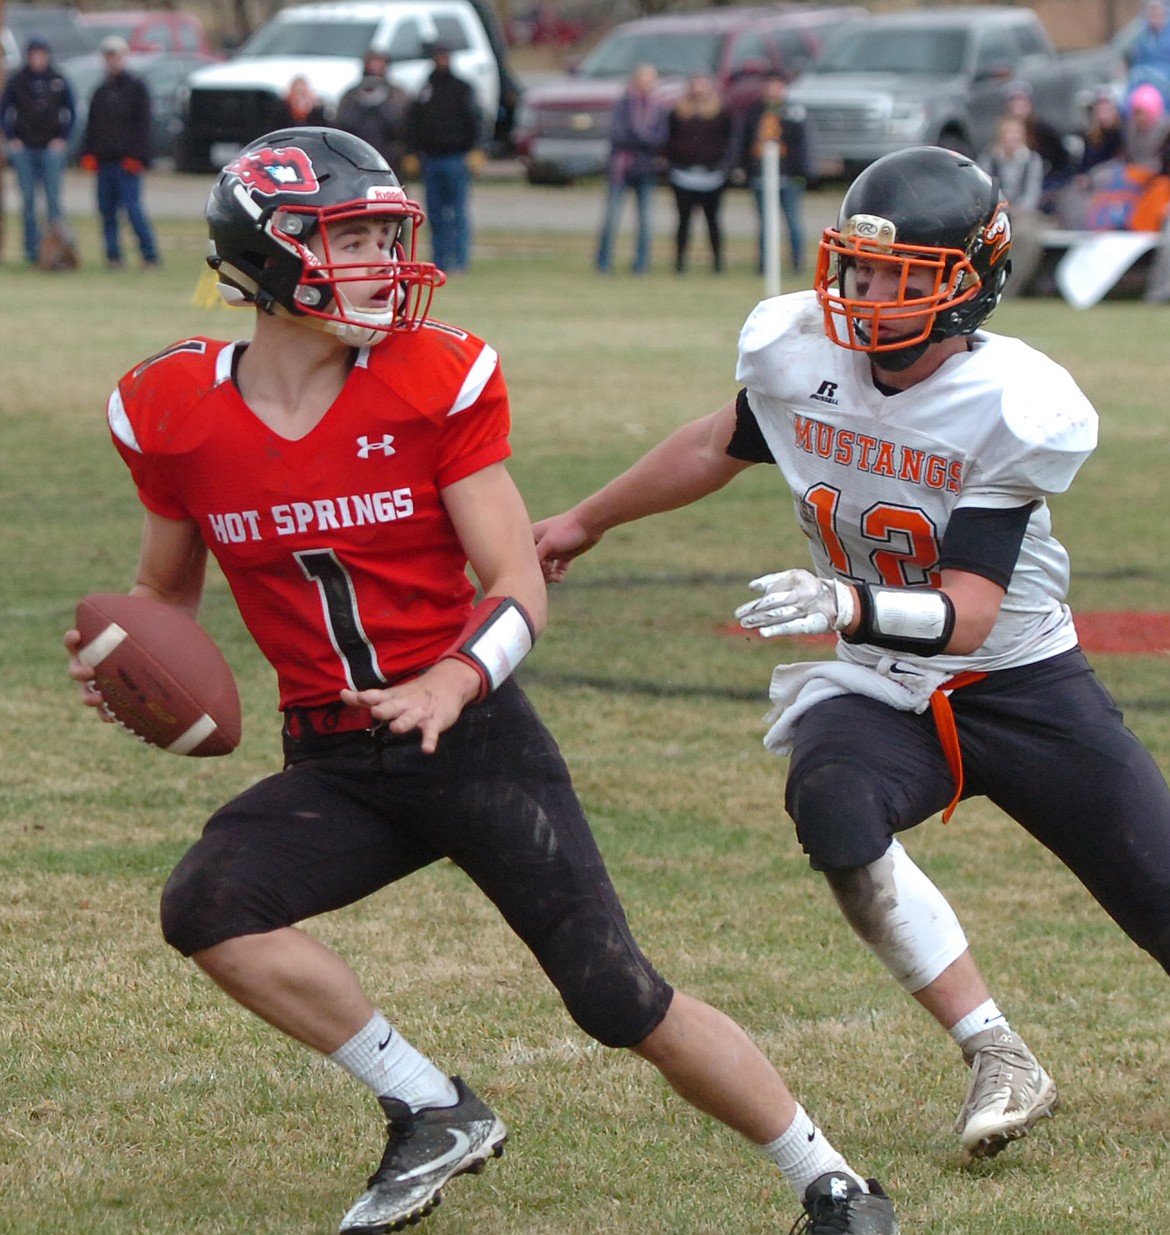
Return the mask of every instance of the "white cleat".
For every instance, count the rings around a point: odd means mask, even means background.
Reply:
[[[972,1070],[966,1098],[956,1123],[965,1162],[992,1158],[1013,1141],[1027,1135],[1038,1122],[1054,1114],[1059,1100],[1056,1085],[1019,1036],[1005,1026],[999,1025],[981,1031],[964,1045],[964,1056]]]

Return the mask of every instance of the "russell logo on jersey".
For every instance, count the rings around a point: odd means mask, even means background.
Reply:
[[[838,407],[839,401],[836,397],[836,392],[838,388],[838,383],[826,380],[822,380],[816,392],[809,394],[811,400]]]

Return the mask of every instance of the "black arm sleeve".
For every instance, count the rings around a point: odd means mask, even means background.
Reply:
[[[1003,509],[970,507],[957,509],[948,522],[940,548],[939,569],[958,569],[987,578],[1008,590],[1033,505],[1027,505]]]
[[[726,454],[733,458],[754,463],[775,463],[774,457],[760,430],[758,423],[748,401],[746,389],[740,389],[736,402],[736,425],[733,435],[726,448]]]

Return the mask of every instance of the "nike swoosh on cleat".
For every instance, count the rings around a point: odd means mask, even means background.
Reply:
[[[451,1150],[438,1158],[434,1159],[398,1176],[398,1178],[404,1180],[432,1172],[461,1159],[465,1156],[470,1146],[470,1140],[464,1132],[456,1129],[448,1128],[447,1132],[454,1138],[455,1143]]]

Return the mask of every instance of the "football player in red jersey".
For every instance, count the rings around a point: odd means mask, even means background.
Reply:
[[[743,626],[770,636],[838,632],[837,660],[776,667],[767,748],[790,757],[784,801],[812,867],[823,872],[847,920],[897,980],[952,1035],[971,1071],[956,1130],[966,1159],[990,1158],[1055,1110],[1057,1087],[992,999],[952,908],[899,844],[898,835],[971,794],[985,794],[1063,861],[1134,941],[1170,970],[1170,789],[1085,661],[1067,603],[1069,556],[1053,535],[1047,496],[1065,491],[1096,444],[1097,415],[1068,373],[1024,343],[979,329],[999,298],[1009,271],[1010,222],[996,185],[969,158],[922,146],[885,156],[856,178],[822,241],[814,290],[762,301],[740,332],[737,399],[680,429],[601,490],[533,529],[547,578],[555,581],[611,527],[699,500],[756,462],[778,465],[810,545],[814,568],[767,573],[750,584],[758,596],[736,610]]]
[[[226,297],[257,306],[251,341],[182,340],[130,370],[108,401],[109,427],[147,511],[134,592],[197,611],[209,549],[223,570],[246,624],[278,675],[286,767],[218,810],[169,878],[161,898],[164,936],[235,999],[285,1033],[328,1056],[375,1093],[388,1119],[387,1149],[366,1190],[341,1221],[343,1233],[395,1231],[430,1212],[450,1177],[478,1169],[503,1150],[506,1126],[471,1090],[412,1047],[372,1004],[349,965],[295,924],[351,903],[443,857],[474,879],[537,958],[580,1027],[605,1045],[629,1048],[651,1062],[683,1097],[764,1149],[804,1201],[806,1230],[897,1235],[893,1206],[877,1185],[858,1176],[811,1122],[770,1063],[732,1019],[666,984],[635,943],[558,749],[511,675],[546,622],[545,588],[524,504],[507,471],[509,403],[496,352],[479,338],[426,316],[440,273],[413,257],[421,214],[380,155],[360,139],[326,128],[297,128],[271,134],[248,147],[220,175],[207,204],[214,266]],[[85,703],[101,706],[72,631],[65,638]]]

